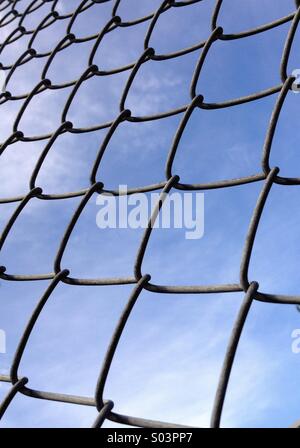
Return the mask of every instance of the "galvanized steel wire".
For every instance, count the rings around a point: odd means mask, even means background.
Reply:
[[[125,22],[118,14],[122,0],[83,0],[74,11],[62,15],[57,8],[58,0],[34,0],[20,13],[18,9],[24,0],[0,0],[0,10],[3,15],[0,21],[0,28],[15,25],[0,47],[0,54],[13,43],[25,37],[30,36],[27,48],[21,56],[11,65],[0,64],[6,75],[6,85],[0,96],[0,104],[19,102],[20,108],[12,125],[12,133],[0,146],[0,156],[9,147],[19,142],[47,141],[32,173],[27,193],[21,196],[1,197],[0,203],[16,203],[16,208],[8,221],[0,238],[0,251],[16,221],[33,198],[43,201],[60,200],[82,196],[81,200],[62,237],[53,265],[53,272],[36,275],[18,275],[7,271],[6,266],[0,266],[0,278],[4,281],[16,282],[45,280],[50,282],[28,321],[14,356],[9,375],[0,375],[0,381],[11,383],[11,389],[0,407],[0,419],[17,393],[34,398],[97,407],[98,416],[92,427],[100,427],[105,420],[133,426],[154,428],[183,427],[175,424],[150,420],[136,416],[122,415],[116,412],[117,404],[102,396],[116,349],[131,312],[142,291],[146,290],[156,293],[196,294],[207,293],[244,292],[245,297],[232,330],[215,398],[210,425],[217,428],[220,424],[226,391],[240,336],[252,303],[256,300],[271,303],[300,304],[300,296],[271,294],[260,290],[258,283],[248,278],[248,270],[256,234],[268,195],[274,184],[287,185],[300,185],[300,179],[280,176],[278,167],[271,167],[270,160],[273,138],[283,105],[295,79],[287,70],[289,58],[300,18],[300,2],[295,0],[295,11],[289,15],[258,27],[227,35],[220,25],[219,14],[223,7],[223,0],[217,0],[211,19],[211,34],[195,45],[169,54],[158,54],[151,46],[151,37],[160,16],[172,8],[185,8],[204,0],[188,0],[184,1],[164,0],[157,10],[146,16]],[[97,175],[106,147],[121,122],[142,122],[163,119],[174,115],[182,115],[181,121],[173,140],[166,162],[165,177],[160,183],[129,189],[127,194],[162,190],[161,196],[142,238],[131,277],[86,279],[71,277],[69,270],[61,268],[61,261],[70,237],[77,222],[86,205],[94,193],[104,193],[123,194],[117,191],[106,189],[102,182],[97,180]],[[236,284],[219,284],[182,286],[162,285],[151,283],[151,274],[143,272],[143,260],[152,231],[151,223],[158,215],[166,195],[172,190],[197,191],[229,187],[263,181],[263,185],[249,226],[240,267],[240,282]],[[133,290],[115,328],[100,371],[94,397],[75,396],[30,388],[30,378],[19,376],[19,366],[30,335],[47,301],[51,299],[51,294],[61,282],[72,285],[89,285],[96,286],[133,284]],[[178,146],[194,109],[212,110],[229,107],[258,100],[274,94],[278,96],[266,134],[262,155],[261,171],[251,176],[207,183],[183,184],[173,169],[173,164]],[[196,87],[209,51],[217,40],[230,41],[264,33],[286,23],[290,24],[279,68],[281,83],[259,92],[217,103],[207,103]],[[199,56],[190,85],[190,102],[178,108],[147,116],[135,116],[126,108],[127,98],[133,82],[141,67],[149,61],[161,61],[179,57],[197,51]],[[95,131],[107,128],[107,133],[92,167],[85,189],[66,193],[49,194],[37,185],[37,177],[49,151],[60,136],[66,133],[81,134]],[[128,77],[124,90],[120,94],[119,113],[112,122],[102,122],[90,127],[78,127],[68,119],[70,107],[81,85],[95,77],[108,76],[127,71]],[[105,71],[95,65],[94,58],[103,39],[107,34],[121,27],[131,27],[144,22],[148,22],[148,29],[144,41],[144,51],[134,63]],[[46,90],[62,90],[72,87],[71,92],[61,112],[61,122],[55,132],[41,135],[25,135],[20,125],[21,120],[32,99]],[[57,54],[74,45],[92,40],[93,46],[88,58],[88,65],[79,78],[66,83],[54,84],[48,77],[49,69]],[[73,27],[81,12],[107,2],[111,3],[111,19],[98,33],[78,38],[73,32]],[[39,83],[29,92],[17,95],[10,91],[10,82],[17,68],[36,58],[45,60]],[[52,24],[58,21],[64,21],[66,34],[51,51],[40,53],[34,49],[35,40],[41,31],[47,28],[50,34]],[[51,10],[41,21],[35,29],[28,29],[23,25],[26,18],[46,3],[52,3]]]

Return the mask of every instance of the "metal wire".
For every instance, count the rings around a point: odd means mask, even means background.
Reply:
[[[20,13],[18,8],[22,6],[23,0],[0,0],[0,10],[3,16],[0,22],[0,29],[9,26],[14,28],[0,46],[0,54],[13,43],[29,36],[27,48],[13,64],[0,66],[6,72],[6,83],[4,91],[0,95],[0,105],[10,102],[21,102],[13,124],[13,132],[0,146],[0,156],[9,147],[19,142],[30,142],[48,140],[32,172],[28,192],[22,196],[0,197],[0,203],[17,203],[16,209],[8,221],[0,238],[0,251],[18,218],[33,198],[43,201],[64,199],[83,196],[67,227],[53,263],[53,272],[29,275],[17,275],[7,271],[5,266],[0,266],[0,278],[5,281],[28,281],[51,280],[49,285],[32,313],[17,347],[9,375],[0,375],[0,381],[11,383],[11,389],[0,407],[1,418],[16,394],[22,394],[35,398],[97,407],[98,415],[92,427],[100,427],[105,420],[133,426],[165,428],[185,426],[119,414],[113,411],[115,404],[110,400],[104,399],[103,392],[115,352],[131,312],[142,291],[147,290],[154,293],[199,294],[204,293],[245,292],[245,297],[231,334],[216,394],[211,420],[211,427],[219,427],[228,383],[238,344],[251,304],[255,300],[271,303],[300,304],[300,296],[271,294],[260,290],[258,283],[248,280],[248,269],[256,234],[268,195],[274,184],[287,185],[300,185],[300,178],[279,177],[279,168],[270,166],[273,139],[283,105],[295,79],[287,70],[291,50],[300,19],[300,1],[296,0],[294,13],[258,27],[233,34],[225,33],[219,23],[219,16],[223,6],[223,0],[217,0],[211,19],[211,34],[195,45],[169,54],[158,54],[151,46],[151,39],[159,17],[172,8],[184,8],[205,0],[188,0],[184,1],[164,0],[157,10],[146,16],[124,22],[118,13],[122,0],[83,0],[75,10],[62,15],[57,8],[58,0],[34,0]],[[143,122],[162,119],[181,114],[182,118],[172,143],[166,162],[165,179],[156,184],[129,189],[127,194],[163,189],[162,193],[140,243],[131,277],[86,279],[70,277],[68,270],[61,268],[61,261],[76,223],[92,195],[96,193],[124,194],[107,188],[96,179],[102,159],[108,144],[119,125],[124,122]],[[150,274],[143,272],[143,260],[152,231],[151,223],[155,222],[167,193],[174,189],[183,190],[198,190],[226,188],[259,181],[264,181],[249,227],[240,267],[240,282],[236,284],[222,284],[179,286],[152,284]],[[133,290],[117,324],[106,353],[95,390],[95,397],[85,397],[38,390],[28,387],[30,379],[19,376],[19,366],[30,335],[47,301],[51,299],[51,295],[59,283],[90,286],[133,284]],[[206,183],[184,184],[173,171],[173,164],[179,144],[189,120],[195,109],[208,110],[226,108],[260,99],[274,94],[278,96],[267,131],[262,157],[261,171],[254,175]],[[287,23],[291,23],[282,54],[279,73],[282,82],[263,91],[217,103],[207,103],[201,93],[197,92],[198,81],[210,50],[217,41],[230,41],[266,32]],[[194,52],[199,52],[199,56],[190,85],[190,102],[178,108],[147,116],[135,116],[126,108],[127,98],[133,82],[141,67],[149,61],[161,61],[179,57]],[[66,193],[49,194],[36,185],[37,178],[45,160],[54,143],[65,133],[78,134],[92,132],[107,128],[107,133],[96,157],[85,189]],[[128,78],[120,99],[118,116],[112,122],[102,122],[90,127],[78,127],[68,119],[70,108],[81,85],[93,78],[108,76],[128,71]],[[109,70],[100,70],[94,62],[97,49],[106,35],[119,28],[133,26],[148,21],[148,30],[145,37],[143,53],[134,63]],[[72,88],[61,113],[61,122],[55,132],[41,135],[25,135],[20,126],[20,122],[32,99],[47,90],[62,90]],[[49,77],[48,72],[57,55],[70,46],[89,41],[94,42],[88,58],[88,65],[79,78],[65,83],[54,84]],[[110,2],[112,17],[98,33],[78,38],[73,32],[74,24],[85,10]],[[45,60],[40,79],[32,91],[16,96],[9,89],[16,69],[37,58]],[[51,51],[40,53],[34,49],[35,40],[41,32],[59,21],[66,23],[66,34]],[[35,29],[27,29],[24,24],[26,18],[46,3],[51,3],[51,11],[43,18]]]

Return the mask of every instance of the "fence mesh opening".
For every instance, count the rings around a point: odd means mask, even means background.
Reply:
[[[4,416],[21,394],[30,398],[95,407],[98,413],[92,427],[111,422],[139,427],[185,427],[177,423],[148,419],[146,415],[126,415],[118,411],[118,397],[110,399],[105,390],[116,351],[142,293],[146,291],[156,298],[158,294],[185,298],[189,295],[209,295],[244,294],[233,324],[219,377],[210,419],[211,427],[219,427],[229,381],[241,335],[253,303],[300,304],[300,296],[289,291],[279,294],[260,286],[260,280],[250,275],[250,262],[257,235],[271,191],[300,184],[300,177],[289,177],[288,171],[273,163],[273,147],[286,102],[299,89],[293,52],[300,18],[300,1],[291,1],[261,8],[259,2],[246,2],[242,9],[239,2],[198,0],[174,1],[85,0],[81,1],[43,0],[0,0],[1,69],[2,89],[0,96],[1,126],[2,192],[0,202],[3,208],[0,247],[5,256],[0,268],[1,283],[15,285],[19,308],[9,308],[8,313],[24,314],[22,331],[8,372],[0,375],[0,381],[10,386],[0,408],[0,417]],[[259,194],[256,204],[246,204],[248,229],[244,238],[239,281],[219,282],[221,266],[215,266],[215,281],[200,281],[196,283],[156,282],[144,265],[155,229],[152,224],[158,219],[170,192],[208,192],[224,189],[235,191],[255,185]],[[20,366],[31,337],[61,285],[67,288],[82,288],[82,301],[93,291],[113,287],[118,295],[122,284],[130,297],[113,322],[92,397],[32,388],[30,376],[22,376]],[[94,245],[100,259],[97,265],[81,254],[74,233],[95,195],[132,196],[156,191],[160,194],[148,225],[134,250],[134,262],[128,267],[125,249],[115,251],[110,246],[101,258],[102,246]],[[250,135],[255,140],[255,127],[259,128],[265,140],[259,149],[261,163],[256,172],[235,176],[233,169],[242,149],[237,147],[227,165],[221,147],[214,161],[205,151],[208,140],[193,153],[194,159],[186,162],[188,147],[183,147],[193,119],[199,114],[196,129],[199,137],[209,125],[213,144],[217,140],[223,118],[222,113],[230,109],[235,113],[231,134],[239,125],[239,108],[249,104],[254,123]],[[280,58],[275,62],[265,53],[266,65],[276,63],[277,71],[261,81],[261,89],[257,91],[255,57],[262,40],[265,44],[277,48]],[[52,261],[52,271],[44,272],[41,260],[32,257],[32,266],[24,266],[25,252],[34,253],[34,242],[42,237],[57,248],[55,254],[44,252]],[[54,220],[48,229],[44,221],[30,222],[30,211],[41,203],[50,204]],[[39,300],[29,305],[22,297],[23,281],[26,285],[38,282],[42,289]],[[78,273],[64,262],[71,242],[78,248]],[[257,13],[258,21],[253,27],[243,28],[248,18],[248,7]],[[260,118],[259,103],[270,100],[266,122]],[[167,268],[179,262],[166,251],[162,266]],[[257,50],[243,49],[243,42],[256,38]],[[240,83],[225,81],[236,68],[240,73]],[[119,275],[111,275],[106,267],[108,254]],[[65,214],[56,204],[72,203],[72,213]],[[24,242],[24,247],[8,243],[14,234]],[[192,182],[179,172],[184,167],[193,173]],[[251,73],[247,75],[242,55],[252,63]],[[215,49],[219,47],[225,59],[216,61]],[[182,278],[190,278],[190,265],[182,270]],[[28,176],[26,190],[20,179],[22,171]],[[107,158],[117,137],[114,159]],[[195,166],[210,168],[205,172],[193,172]],[[207,92],[201,79],[212,80]],[[120,183],[129,186],[125,193],[118,190]],[[280,30],[281,42],[275,42],[274,33]],[[235,61],[230,50],[236,48],[239,56]],[[220,113],[220,119],[210,118],[214,112]],[[10,268],[9,261],[14,261],[17,272]],[[160,151],[147,150],[150,143]],[[2,307],[7,306],[7,298],[3,297]],[[71,265],[75,252],[67,258]],[[164,176],[157,168],[164,165]],[[275,18],[277,11],[286,13]],[[231,69],[224,74],[226,63]],[[88,169],[82,170],[82,159]],[[247,147],[243,157],[250,155]],[[188,254],[181,253],[183,261]],[[157,394],[162,393],[158,383]],[[199,253],[199,259],[207,255]]]

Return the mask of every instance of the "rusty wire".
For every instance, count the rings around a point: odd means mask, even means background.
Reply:
[[[128,318],[143,289],[157,293],[196,294],[207,293],[244,292],[245,296],[231,334],[215,398],[211,419],[211,427],[219,427],[229,378],[240,336],[253,300],[271,303],[300,304],[300,296],[271,294],[261,291],[257,282],[248,280],[248,270],[255,237],[268,195],[274,184],[289,185],[300,185],[300,178],[279,177],[279,168],[270,166],[270,158],[273,138],[284,101],[295,80],[287,71],[290,53],[300,18],[300,1],[295,0],[295,12],[270,23],[234,34],[225,34],[219,22],[219,14],[223,6],[223,0],[217,0],[211,19],[211,34],[195,45],[169,54],[158,54],[151,46],[151,37],[159,17],[171,8],[182,8],[205,0],[188,0],[184,1],[164,0],[158,9],[151,14],[125,23],[117,13],[122,0],[83,0],[75,10],[64,15],[59,13],[56,7],[59,0],[33,0],[22,13],[17,10],[23,0],[0,0],[0,10],[3,16],[0,22],[0,29],[12,24],[16,26],[0,46],[0,56],[5,47],[26,36],[31,36],[27,48],[13,65],[0,65],[6,74],[5,90],[0,95],[0,104],[12,101],[20,101],[20,107],[12,127],[14,131],[0,147],[0,154],[15,143],[48,140],[35,166],[30,180],[28,193],[21,196],[0,198],[0,203],[17,203],[15,210],[8,221],[0,238],[0,251],[16,221],[24,209],[33,198],[41,200],[63,200],[68,198],[83,196],[65,231],[53,264],[53,272],[36,275],[17,275],[7,271],[5,266],[0,266],[0,278],[5,281],[28,281],[51,280],[32,314],[20,340],[8,375],[0,375],[0,381],[11,383],[11,389],[0,407],[0,419],[17,393],[35,398],[97,407],[98,415],[92,427],[100,427],[105,420],[133,426],[157,428],[184,427],[176,424],[149,420],[136,416],[122,415],[114,411],[115,404],[102,396],[115,352]],[[128,194],[162,189],[162,194],[142,238],[131,277],[86,279],[71,277],[69,271],[61,268],[61,261],[74,227],[89,200],[94,193],[118,195],[122,193],[105,189],[104,185],[96,179],[102,157],[110,140],[120,123],[125,121],[136,122],[158,120],[178,114],[183,115],[166,160],[165,180],[156,184],[128,189]],[[143,260],[151,234],[153,223],[163,205],[164,195],[173,189],[186,190],[203,190],[230,187],[259,181],[264,181],[249,227],[240,267],[240,282],[236,284],[224,284],[177,286],[152,284],[150,274],[143,272]],[[134,285],[131,295],[115,329],[105,356],[93,397],[76,396],[48,391],[41,391],[28,387],[30,379],[18,375],[19,366],[30,335],[44,306],[56,287],[61,282],[73,285]],[[195,109],[208,110],[226,108],[260,99],[274,94],[278,96],[267,131],[263,149],[261,171],[255,175],[207,183],[183,184],[173,170],[173,164],[178,146],[187,124]],[[281,83],[263,91],[217,103],[207,103],[197,88],[198,80],[210,49],[217,40],[229,41],[263,33],[287,23],[291,23],[282,54],[280,69]],[[198,50],[199,56],[190,85],[190,103],[169,111],[148,116],[134,116],[126,107],[126,100],[132,84],[141,66],[151,60],[159,61],[179,57]],[[84,133],[91,132],[107,128],[107,133],[92,167],[89,181],[85,189],[61,194],[48,194],[36,185],[36,179],[46,157],[56,140],[64,133]],[[101,123],[91,127],[79,128],[68,120],[69,109],[81,84],[94,77],[108,76],[128,71],[128,79],[120,97],[119,114],[114,121]],[[149,25],[144,41],[144,51],[134,63],[107,71],[101,70],[94,63],[94,56],[105,35],[120,27],[131,27],[146,21]],[[46,90],[73,88],[63,108],[59,127],[51,134],[27,136],[20,130],[20,121],[32,99]],[[66,83],[54,84],[47,78],[48,71],[57,54],[72,45],[93,40],[94,44],[89,56],[87,67],[78,79]],[[112,17],[97,34],[77,38],[72,31],[75,22],[82,12],[99,4],[112,2]],[[15,96],[10,90],[10,81],[16,69],[35,58],[45,58],[40,80],[30,92]],[[38,53],[34,48],[35,39],[41,31],[57,21],[66,21],[66,34],[50,52]],[[35,29],[28,30],[22,25],[27,16],[48,2],[52,3],[51,12],[44,17]]]

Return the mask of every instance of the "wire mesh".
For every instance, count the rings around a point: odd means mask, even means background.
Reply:
[[[20,108],[12,125],[12,134],[2,143],[0,154],[4,153],[7,148],[21,142],[47,141],[32,173],[28,193],[23,196],[2,197],[0,203],[16,203],[16,207],[5,227],[0,239],[0,250],[18,218],[33,198],[43,201],[60,200],[82,196],[81,201],[66,228],[53,264],[53,272],[40,275],[18,275],[8,272],[5,266],[0,266],[0,276],[3,281],[18,282],[41,280],[51,281],[29,319],[14,356],[9,375],[0,375],[0,381],[11,383],[10,391],[0,406],[0,418],[17,394],[23,394],[33,398],[97,407],[98,416],[93,426],[100,427],[105,420],[133,426],[154,428],[183,427],[182,425],[150,420],[135,416],[122,415],[114,411],[115,406],[112,401],[103,397],[103,393],[115,352],[130,314],[143,290],[159,293],[171,294],[244,292],[245,296],[232,331],[220,376],[211,417],[211,427],[219,427],[227,388],[239,340],[252,302],[256,300],[270,303],[291,304],[300,304],[300,296],[271,294],[260,290],[257,282],[248,280],[248,269],[256,234],[268,195],[274,184],[289,185],[300,185],[300,178],[283,177],[279,175],[279,168],[270,166],[270,159],[273,138],[284,102],[295,81],[295,77],[288,74],[287,69],[291,50],[300,19],[299,1],[295,1],[295,12],[270,23],[234,34],[225,34],[219,23],[220,12],[224,6],[222,0],[217,0],[211,19],[211,34],[204,40],[190,47],[167,54],[158,54],[151,46],[151,38],[160,16],[172,8],[185,8],[202,0],[164,0],[157,10],[146,16],[125,22],[118,14],[122,0],[83,0],[72,12],[62,14],[57,7],[59,0],[32,0],[21,13],[18,6],[24,4],[24,0],[0,0],[1,15],[0,30],[10,26],[12,30],[1,44],[0,53],[15,42],[29,37],[27,48],[12,65],[0,65],[5,74],[5,87],[0,95],[0,105],[10,102],[20,102]],[[162,189],[162,193],[140,243],[132,277],[87,279],[71,277],[69,271],[61,268],[61,261],[70,237],[81,214],[94,193],[119,195],[118,191],[106,189],[102,182],[97,181],[97,174],[108,143],[121,122],[143,122],[162,119],[181,114],[182,119],[176,132],[166,161],[165,178],[160,183],[129,189],[127,194],[152,191]],[[236,284],[220,284],[181,286],[152,284],[150,274],[143,272],[143,261],[152,232],[151,223],[157,218],[166,196],[171,190],[196,191],[231,187],[260,181],[264,181],[249,227],[240,266],[240,282]],[[46,302],[51,299],[51,295],[59,283],[93,286],[133,284],[133,290],[116,326],[105,356],[93,397],[76,396],[29,388],[30,380],[19,375],[19,366],[31,333]],[[254,101],[274,94],[278,96],[267,131],[262,156],[261,172],[251,176],[204,183],[189,184],[181,183],[179,176],[173,173],[173,164],[179,144],[194,109],[212,110],[226,108]],[[202,95],[197,92],[197,84],[207,57],[215,42],[220,40],[228,42],[266,32],[290,22],[280,65],[281,83],[259,92],[217,103],[207,103]],[[146,116],[133,116],[126,103],[133,82],[141,67],[149,61],[162,61],[183,56],[193,52],[200,52],[190,84],[190,102],[182,107]],[[95,160],[85,189],[66,193],[47,194],[36,183],[38,175],[49,152],[57,140],[65,133],[79,134],[95,132],[106,128],[107,133]],[[87,127],[80,127],[68,120],[69,110],[81,85],[96,77],[107,77],[120,72],[128,72],[128,78],[124,89],[120,94],[119,113],[114,120]],[[94,62],[96,52],[106,35],[123,27],[133,27],[144,22],[149,23],[144,42],[144,51],[134,63],[106,71],[99,68]],[[61,123],[54,133],[26,136],[21,129],[20,122],[33,98],[48,90],[63,90],[72,87],[61,113]],[[88,58],[88,65],[79,78],[66,83],[56,84],[49,79],[48,72],[57,55],[70,47],[85,42],[94,42]],[[98,33],[78,38],[73,32],[74,25],[84,11],[111,2],[111,18]],[[18,68],[37,58],[45,60],[39,81],[31,91],[17,96],[10,92],[10,82]],[[34,49],[36,39],[44,29],[51,33],[51,28],[58,20],[65,23],[65,35],[49,52],[40,53]],[[24,24],[25,19],[44,5],[51,2],[51,10],[34,29],[27,29]]]

